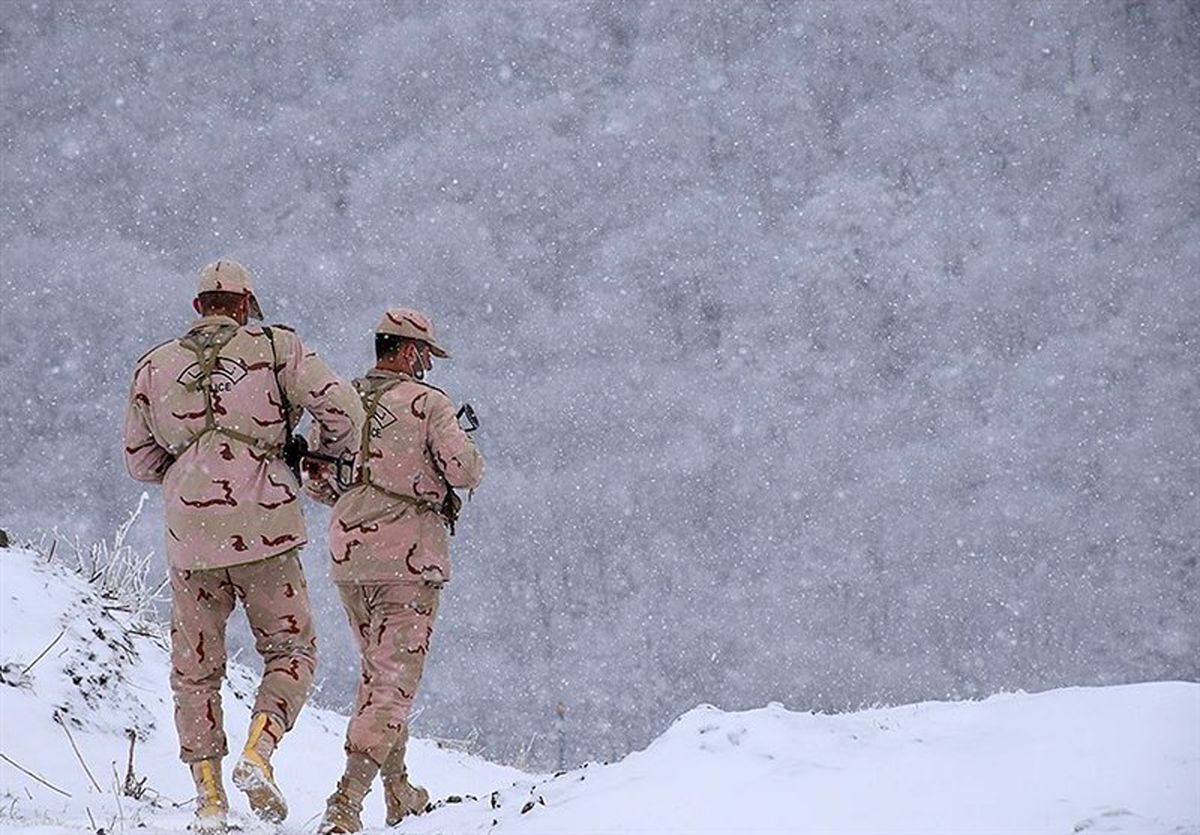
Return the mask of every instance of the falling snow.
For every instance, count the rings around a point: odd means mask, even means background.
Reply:
[[[477,740],[490,757],[551,769],[640,749],[698,702],[738,711],[777,701],[792,711],[827,711],[1057,687],[1200,677],[1197,545],[1200,540],[1200,194],[1197,190],[1200,20],[1185,2],[650,3],[637,1],[380,3],[265,2],[5,2],[0,5],[0,282],[0,525],[20,541],[52,528],[93,540],[110,535],[140,495],[121,468],[120,419],[136,357],[187,326],[198,267],[222,255],[252,266],[268,320],[290,323],[346,377],[370,364],[370,330],[388,304],[427,310],[453,351],[432,380],[478,410],[489,476],[465,507],[417,721],[417,734]],[[320,612],[319,704],[344,709],[353,693],[357,660],[325,567],[325,509],[309,506],[306,565]],[[130,534],[143,551],[163,552],[155,506]]]

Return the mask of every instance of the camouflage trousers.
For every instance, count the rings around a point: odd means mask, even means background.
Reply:
[[[264,712],[276,718],[282,728],[290,730],[310,693],[316,660],[316,647],[306,583],[297,548],[284,554],[256,562],[221,569],[169,572],[172,595],[171,618],[172,686],[181,759],[187,763],[226,755],[228,749],[223,722],[221,689],[226,667],[226,623],[237,601],[242,601],[255,641],[255,646],[265,665],[253,712]]]
[[[427,657],[440,594],[440,586],[431,584],[339,584],[338,588],[363,660],[355,708],[348,725],[345,752],[364,754],[380,766],[384,777],[405,774],[404,758],[408,739],[408,719]]]

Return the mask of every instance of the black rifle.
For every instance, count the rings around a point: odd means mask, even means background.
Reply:
[[[460,427],[465,432],[470,433],[475,431],[479,428],[480,424],[479,420],[472,406],[468,403],[464,403],[460,408],[456,414],[456,418]]]
[[[333,465],[336,482],[342,492],[349,490],[354,484],[354,457],[352,453],[347,453],[340,457],[310,451],[306,439],[301,435],[291,435],[284,449],[284,455],[289,467],[298,475],[304,460],[324,462]]]

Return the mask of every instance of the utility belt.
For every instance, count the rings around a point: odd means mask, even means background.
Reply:
[[[372,481],[358,481],[352,486],[357,487],[361,486],[377,491],[395,502],[411,506],[418,512],[435,513],[447,528],[452,537],[454,534],[455,526],[462,504],[461,500],[452,488],[448,488],[445,498],[438,504],[409,495],[395,492],[387,489]],[[396,505],[394,504],[357,521],[358,525],[369,525],[386,517],[396,510]]]
[[[169,450],[173,458],[177,459],[198,442],[201,438],[210,433],[219,433],[255,448],[265,453],[269,458],[278,459],[285,459],[285,446],[278,444],[273,444],[229,428],[218,425],[206,427],[193,436],[183,446],[173,450]]]
[[[306,439],[300,435],[291,435],[285,444],[273,444],[235,430],[216,425],[201,430],[184,445],[171,453],[176,460],[203,436],[209,433],[219,433],[258,449],[272,459],[282,459],[292,472],[298,484],[303,484],[302,475],[302,465],[305,460],[315,460],[330,464],[335,468],[335,478],[340,488],[344,491],[356,485],[352,482],[354,461],[353,456],[347,455],[336,457],[310,451]]]

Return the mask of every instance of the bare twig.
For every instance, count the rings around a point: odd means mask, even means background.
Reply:
[[[69,798],[73,796],[70,793],[50,783],[46,779],[24,767],[14,761],[6,755],[0,752],[0,758],[15,768],[44,785],[52,790]]]
[[[93,816],[89,807],[84,806],[89,818],[90,824],[94,833],[98,829]]]
[[[117,816],[110,827],[110,831],[119,832],[125,832],[123,806],[121,799],[120,781],[115,763],[112,763],[112,770],[113,778],[112,789],[117,808]],[[119,829],[116,825],[118,818],[121,824]]]
[[[54,718],[63,729],[73,750],[85,773],[98,793],[103,793],[103,791],[85,762],[65,722],[58,713],[55,713]]]
[[[131,728],[126,731],[129,741],[129,749],[126,780],[126,785],[134,778],[134,755],[136,739],[136,731]]]
[[[152,553],[138,554],[127,541],[130,529],[140,515],[148,498],[148,494],[143,493],[137,505],[115,532],[111,541],[103,540],[85,546],[78,538],[68,538],[56,528],[43,536],[43,543],[38,550],[46,550],[45,542],[49,539],[49,562],[58,545],[62,544],[68,551],[67,556],[59,561],[92,584],[103,601],[101,606],[105,612],[122,612],[130,616],[133,621],[142,621],[145,628],[151,628],[155,621],[155,606],[168,581],[164,579],[156,584],[150,579],[157,574],[157,562]]]
[[[52,649],[65,634],[66,628],[64,627],[63,629],[53,641],[32,661],[25,667],[22,674],[27,675],[34,666]]]
[[[527,770],[529,761],[539,735],[536,731],[531,736],[527,744],[522,747],[518,752],[514,766],[522,770]]]
[[[464,753],[479,754],[482,750],[479,745],[479,728],[472,728],[465,737],[458,738],[436,737],[424,737],[434,742],[441,748],[464,752]]]
[[[134,771],[134,750],[136,739],[136,731],[128,728],[127,733],[130,743],[127,769],[123,787],[123,793],[136,800],[142,799],[146,791],[146,782],[148,778],[144,777],[138,780]]]

